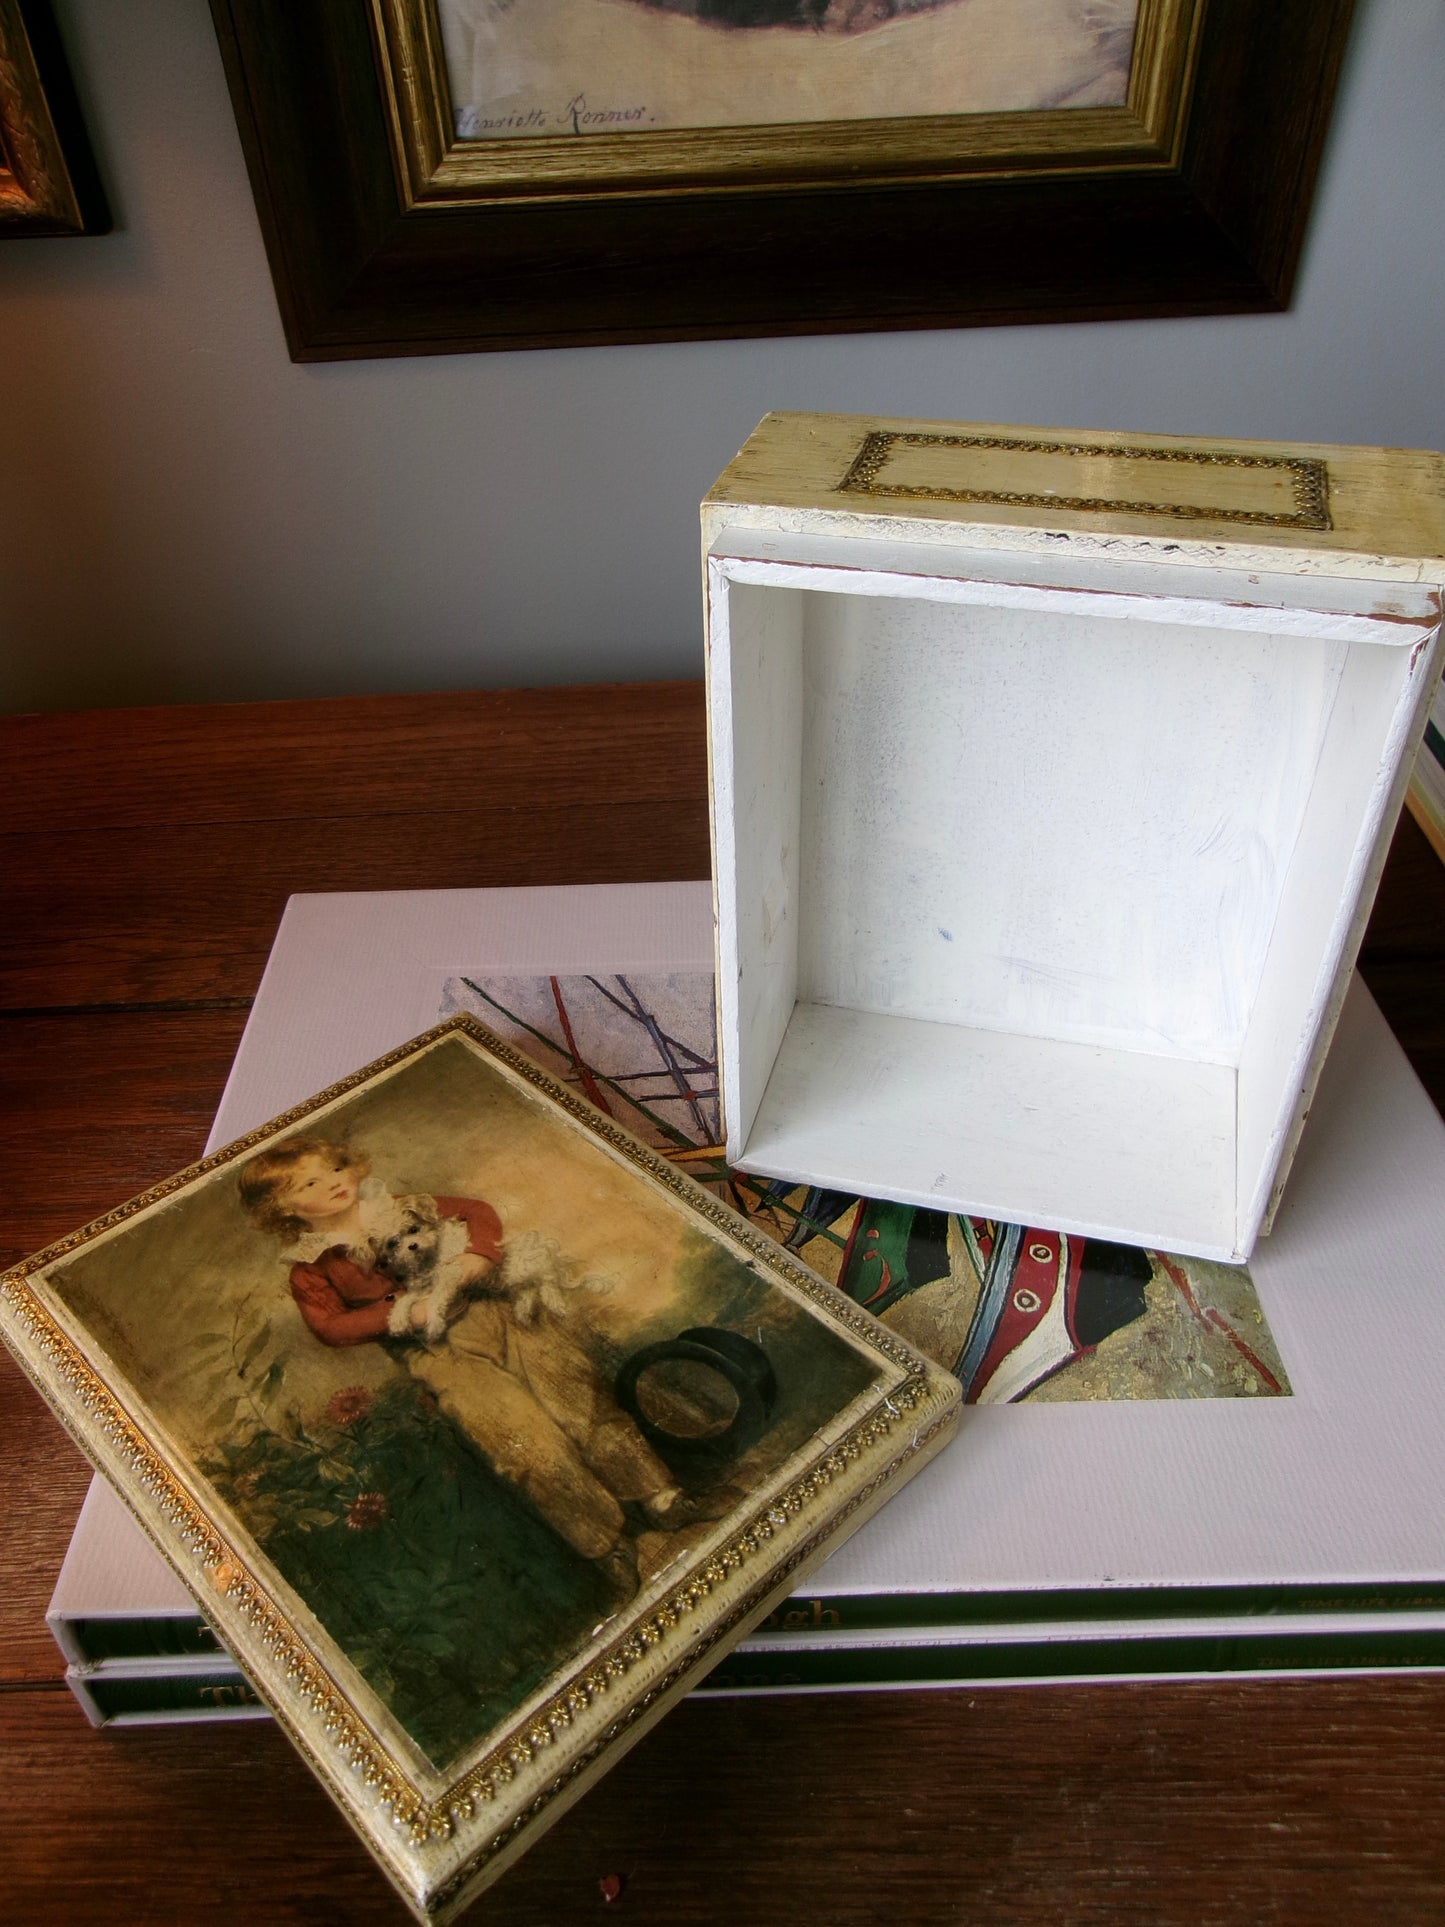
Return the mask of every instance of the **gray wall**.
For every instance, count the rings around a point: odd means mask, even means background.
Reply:
[[[761,414],[772,408],[839,410],[1141,430],[1445,446],[1441,300],[1445,287],[1445,182],[1437,130],[1445,83],[1443,0],[1361,0],[1293,313],[1279,316],[445,357],[299,367],[288,362],[206,0],[56,0],[119,227],[105,239],[11,241],[0,248],[0,706],[8,710],[690,675],[701,670],[694,504]]]

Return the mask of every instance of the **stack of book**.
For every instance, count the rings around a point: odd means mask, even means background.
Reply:
[[[1354,984],[1275,1232],[1255,1250],[1249,1311],[1227,1319],[1180,1277],[1197,1315],[1167,1377],[1129,1355],[1131,1326],[994,1391],[958,1346],[944,1361],[974,1373],[962,1437],[709,1676],[705,1691],[735,1692],[1422,1668],[1445,1664],[1445,1536],[1437,1505],[1445,1426],[1431,1362],[1445,1353],[1445,1303],[1437,1275],[1445,1216],[1445,1129],[1362,986]],[[675,1001],[712,970],[711,913],[706,884],[298,897],[289,905],[211,1136],[222,1145],[464,1005],[568,1062],[581,1088],[709,1173],[707,1056],[660,1022],[642,986],[670,986]],[[49,1612],[77,1696],[95,1723],[265,1715],[185,1592],[106,1485],[97,1481],[86,1503]],[[758,1191],[740,1201],[776,1211],[780,1235],[858,1295],[859,1228],[870,1220],[852,1201]],[[560,990],[584,977],[658,1053],[652,1070],[579,1044]],[[948,1322],[908,1317],[947,1277],[909,1295],[896,1278],[870,1296],[916,1343]],[[964,1276],[972,1228],[1001,1247],[1008,1227],[956,1224],[943,1263]],[[1128,1380],[1154,1396],[1098,1397]]]

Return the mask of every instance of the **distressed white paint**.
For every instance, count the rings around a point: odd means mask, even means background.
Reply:
[[[801,776],[802,674],[798,647],[802,595],[795,589],[767,594],[742,586],[720,606],[712,646],[726,657],[730,669],[713,708],[712,764],[726,771],[733,808],[714,819],[714,869],[719,895],[719,927],[734,933],[726,957],[718,955],[718,996],[720,1033],[742,1040],[740,1050],[727,1052],[722,1088],[725,1114],[737,1119],[742,1132],[749,1130],[797,997],[799,802]]]
[[[708,564],[724,1108],[730,1157],[758,1171],[1217,1257],[1246,1257],[1262,1220],[1322,1057],[1400,788],[1397,778],[1437,653],[1438,605],[1425,592],[1346,577],[1296,579],[1087,556],[956,553],[899,541],[840,537],[835,531],[727,531]]]
[[[827,1182],[901,1200],[1128,1241],[1148,1222],[1151,1244],[1228,1259],[1233,1255],[1235,1070],[1190,1059],[1083,1045],[1026,1033],[976,1029],[800,1001],[795,1007],[741,1160],[747,1167],[797,1181]]]
[[[1432,672],[1419,674],[1424,653],[1362,649],[1351,653],[1320,763],[1309,815],[1297,850],[1240,1064],[1239,1151],[1240,1248],[1247,1253],[1260,1229],[1268,1230],[1319,1069],[1341,1007],[1423,726],[1423,714],[1438,683],[1438,651]]]
[[[1026,550],[979,551],[915,541],[920,524],[909,522],[907,540],[890,528],[869,533],[867,551],[859,551],[859,536],[732,526],[710,547],[710,557],[732,581],[783,586],[798,567],[838,572],[844,592],[1093,615],[1334,639],[1388,641],[1397,622],[1429,622],[1437,612],[1430,590],[1415,582],[1291,576],[1238,566],[1212,568],[1204,579],[1196,567],[1117,555],[1112,544],[1075,537],[1063,552],[1056,544],[1040,555]]]
[[[1344,646],[1160,625],[828,594],[808,597],[804,626],[803,849],[799,996],[808,1000],[1217,1062],[1235,1062],[1343,661]]]

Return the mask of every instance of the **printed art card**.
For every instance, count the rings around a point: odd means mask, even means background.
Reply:
[[[960,1378],[968,1403],[1289,1396],[1289,1379],[1247,1268],[768,1179],[728,1167],[720,1144],[713,975],[695,972],[550,976],[456,974],[446,982],[440,1013],[472,1012],[604,1112],[614,1116],[858,1303]]]
[[[464,1907],[576,1794],[948,1438],[959,1418],[957,1382],[631,1133],[709,1132],[705,1099],[623,1069],[604,1104],[590,1068],[580,1096],[462,1014],[6,1274],[0,1282],[0,1334],[166,1556],[418,1918],[443,1921]],[[602,1000],[611,1014],[685,1052],[685,1016],[657,995],[639,1012],[620,978]]]
[[[757,127],[943,114],[1016,112],[1123,105],[1127,97],[1139,8],[1136,0],[526,0],[440,0],[439,11],[457,137],[463,140],[515,140],[661,129]]]

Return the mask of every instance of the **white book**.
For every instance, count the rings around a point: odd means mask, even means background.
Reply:
[[[1292,1388],[1282,1397],[979,1404],[968,1409],[959,1441],[816,1573],[806,1595],[744,1646],[714,1679],[732,1690],[871,1684],[1411,1668],[1445,1663],[1445,1531],[1437,1506],[1445,1433],[1433,1362],[1445,1354],[1445,1303],[1438,1258],[1445,1226],[1445,1129],[1362,985],[1353,985],[1276,1230],[1258,1246],[1250,1269]],[[702,972],[713,967],[710,890],[698,884],[298,896],[289,903],[207,1147],[222,1145],[430,1025],[456,977]],[[108,1654],[126,1657],[126,1631],[171,1617],[195,1624],[193,1603],[111,1494],[97,1484],[84,1508],[50,1614],[71,1662],[95,1659],[94,1626],[109,1620]]]

